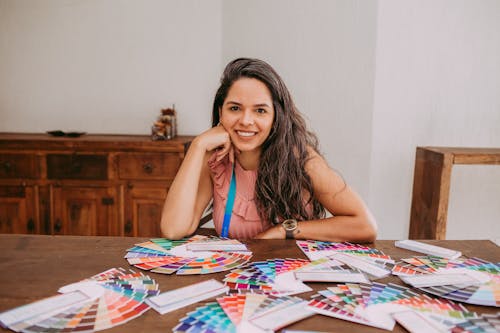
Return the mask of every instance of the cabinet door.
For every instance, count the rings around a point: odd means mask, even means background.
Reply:
[[[115,188],[111,187],[98,187],[66,186],[64,185],[60,187],[51,186],[52,216],[52,233],[59,235],[86,235],[109,236],[116,236],[120,235],[120,225],[118,215],[118,207],[117,192]]]
[[[125,194],[125,216],[124,235],[129,236],[154,237],[161,237],[160,223],[163,206],[166,197],[167,191],[166,187],[157,188],[153,187],[140,187],[129,184],[126,189]]]
[[[39,229],[36,212],[36,194],[37,188],[33,186],[0,186],[0,233],[21,233],[25,234],[30,233],[32,234],[39,233]]]

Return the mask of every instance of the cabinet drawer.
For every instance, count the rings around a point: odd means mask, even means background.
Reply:
[[[35,179],[39,177],[39,171],[38,158],[36,155],[20,154],[0,154],[0,179],[10,178],[29,179]]]
[[[47,175],[48,179],[68,179],[91,180],[106,180],[107,178],[108,162],[107,155],[87,155],[65,154],[47,154]]]
[[[118,157],[118,171],[120,179],[133,179],[144,180],[148,179],[169,180],[174,178],[181,163],[181,159],[179,154],[173,153],[152,153],[148,154],[120,154]]]

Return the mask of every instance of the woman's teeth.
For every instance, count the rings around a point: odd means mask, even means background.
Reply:
[[[237,131],[237,134],[244,137],[248,137],[252,136],[256,134],[255,132],[249,132]]]

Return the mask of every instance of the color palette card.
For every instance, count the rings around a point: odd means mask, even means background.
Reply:
[[[230,289],[236,291],[260,291],[273,294],[282,295],[290,295],[312,290],[307,285],[296,279],[293,273],[296,270],[311,263],[305,259],[278,258],[276,259],[269,259],[265,261],[251,262],[228,273],[223,280]]]
[[[377,263],[394,263],[394,260],[379,250],[362,245],[346,242],[332,242],[309,240],[296,240],[297,245],[311,261],[316,260],[323,257],[327,257],[340,252],[362,257],[367,260]]]
[[[217,303],[213,302],[208,303],[187,314],[173,330],[173,332],[268,332],[274,331],[314,314],[314,312],[306,309],[307,302],[300,298],[291,296],[285,296],[277,297],[272,295],[248,293],[249,294],[231,294],[223,297],[217,298]]]
[[[236,240],[231,240],[223,238],[195,235],[191,237],[179,240],[172,240],[161,238],[152,239],[149,241],[137,244],[127,250],[125,257],[129,263],[140,269],[157,273],[168,274],[176,273],[181,275],[198,274],[207,274],[230,270],[243,264],[249,261],[252,255],[245,245]]]
[[[161,314],[167,313],[197,302],[205,300],[209,298],[214,297],[229,291],[229,288],[221,283],[213,279],[212,279],[162,293],[160,294],[146,299],[146,303]]]
[[[150,308],[144,301],[148,297],[159,293],[158,286],[155,281],[140,273],[113,268],[82,281],[69,285],[61,287],[59,291],[63,294],[17,308],[0,315],[6,327],[19,332],[58,332],[83,331],[90,332],[97,331],[117,326],[137,317]]]
[[[394,266],[392,273],[400,276],[409,283],[414,283],[421,282],[417,286],[421,290],[445,298],[466,303],[481,305],[500,307],[500,263],[494,263],[483,260],[479,258],[455,259],[449,259],[433,256],[423,256],[403,259]],[[461,275],[461,277],[454,277],[447,280],[445,274],[450,274]],[[424,276],[439,275],[439,276],[426,277]],[[407,276],[416,276],[412,279]],[[469,278],[472,281],[464,281]],[[419,275],[425,275],[421,278]],[[427,286],[424,282],[428,282]]]
[[[349,284],[340,284],[321,291],[312,297],[308,305],[310,309],[318,313],[383,329],[392,330],[395,323],[391,314],[405,310],[416,311],[425,316],[440,326],[450,327],[456,324],[478,316],[470,312],[464,307],[451,301],[431,298],[427,296],[398,285],[377,283],[369,284]]]
[[[477,318],[473,318],[466,321],[458,324],[453,327],[450,331],[454,333],[470,332],[473,333],[491,333],[500,332],[500,312],[494,314],[484,314]]]

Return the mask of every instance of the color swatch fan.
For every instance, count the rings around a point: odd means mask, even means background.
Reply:
[[[217,298],[217,302],[211,302],[206,304],[187,314],[173,330],[174,332],[255,332],[253,333],[274,331],[292,323],[305,318],[315,313],[306,309],[307,301],[297,297],[289,296],[283,296],[279,297],[263,294],[250,294],[233,294],[223,297]]]
[[[471,258],[463,260],[457,259],[449,259],[433,256],[423,256],[404,259],[393,267],[393,275],[399,275],[403,281],[431,294],[457,301],[473,304],[500,307],[500,263],[493,263],[477,258]]]
[[[147,297],[159,294],[158,286],[155,281],[140,273],[113,268],[83,281],[68,285],[59,289],[60,295],[47,298],[0,314],[0,321],[2,325],[18,332],[90,332],[102,330],[122,324],[140,315],[150,308],[144,301]]]
[[[458,324],[450,330],[453,332],[466,332],[483,333],[500,332],[500,311],[495,314],[483,314],[478,318],[474,318],[462,323]]]
[[[377,263],[394,263],[390,256],[386,255],[382,251],[362,245],[345,242],[333,242],[309,240],[297,240],[296,242],[298,246],[310,260],[316,260],[320,258],[327,257],[337,253],[343,253],[355,255],[374,262]]]
[[[306,240],[297,240],[296,242],[299,247],[310,260],[314,261],[324,258],[328,258],[331,262],[332,266],[345,264],[354,269],[362,271],[371,279],[378,279],[383,278],[391,274],[391,270],[394,264],[394,260],[379,250],[358,244],[345,242],[339,243],[333,242]]]
[[[129,249],[125,257],[129,263],[140,269],[158,273],[171,274],[175,272],[180,275],[197,274],[206,274],[219,272],[233,269],[247,262],[251,257],[252,253],[247,249],[245,245],[236,240],[196,235],[191,237],[180,240],[171,240],[162,238],[152,239],[146,242],[140,243]]]
[[[418,312],[435,325],[446,330],[470,319],[478,316],[474,313],[470,312],[462,305],[446,300],[432,298],[395,284],[388,284],[374,283],[372,284],[342,284],[320,291],[319,294],[314,295],[308,305],[309,309],[321,314],[391,331],[396,323],[391,314],[410,310]]]
[[[239,268],[233,270],[225,276],[223,280],[228,287],[232,290],[238,291],[242,290],[263,292],[278,295],[289,295],[313,290],[300,281],[295,278],[294,271],[311,263],[303,259],[293,259],[287,258],[285,259],[270,259],[263,261],[251,262]]]

